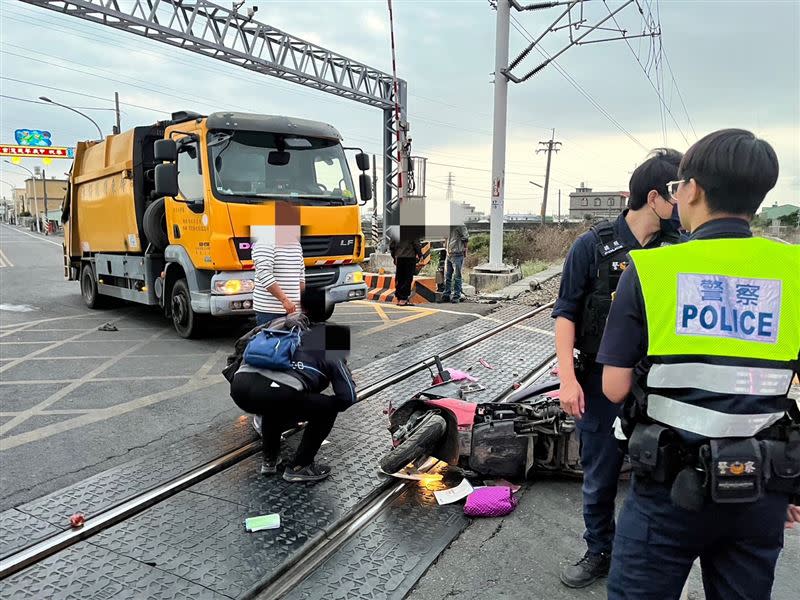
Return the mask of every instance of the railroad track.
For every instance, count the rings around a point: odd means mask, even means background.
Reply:
[[[260,439],[245,444],[216,458],[141,493],[135,495],[87,519],[82,527],[59,532],[12,554],[0,560],[0,581],[73,545],[135,516],[198,483],[242,461],[258,452],[261,447]],[[409,482],[388,479],[375,492],[364,499],[329,531],[327,536],[303,551],[300,555],[284,564],[280,572],[247,593],[247,597],[259,597],[278,598],[293,588],[404,491]],[[552,303],[525,312],[475,336],[436,353],[440,359],[446,359],[518,325],[536,316],[551,307]],[[362,402],[426,369],[431,369],[435,364],[434,356],[430,356],[398,371],[372,384],[363,387],[357,394],[358,401]],[[532,380],[546,373],[554,355],[550,355],[526,373],[525,381]],[[510,385],[500,396],[505,397],[512,389]]]

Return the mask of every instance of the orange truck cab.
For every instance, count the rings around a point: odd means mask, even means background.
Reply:
[[[324,123],[278,116],[223,112],[205,116],[181,111],[171,119],[106,137],[102,142],[78,142],[62,219],[65,223],[64,257],[66,278],[80,281],[85,304],[93,308],[107,297],[160,306],[183,338],[200,335],[208,318],[252,315],[253,267],[250,251],[253,241],[251,228],[277,225],[275,202],[287,202],[298,207],[307,286],[324,288],[330,316],[336,303],[366,298],[366,287],[360,264],[364,259],[365,244],[354,186],[338,130]],[[362,204],[372,198],[368,156],[359,151],[356,155]]]

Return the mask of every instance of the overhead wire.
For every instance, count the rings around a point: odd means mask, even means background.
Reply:
[[[561,75],[588,101],[619,130],[631,140],[645,151],[650,151],[647,147],[622,125],[603,107],[570,75],[544,50],[537,45],[536,48],[539,53],[546,58]],[[535,39],[521,23],[512,15],[511,17],[512,25],[522,36],[532,43]]]

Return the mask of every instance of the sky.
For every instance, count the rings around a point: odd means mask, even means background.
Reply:
[[[562,211],[566,212],[569,192],[582,183],[596,191],[626,191],[630,173],[654,147],[669,146],[683,151],[706,133],[725,127],[748,128],[774,145],[781,165],[780,180],[763,204],[800,204],[800,0],[769,1],[639,0],[619,13],[618,24],[632,36],[643,31],[643,19],[636,5],[659,20],[663,53],[653,53],[651,37],[574,46],[526,82],[509,85],[505,212],[511,213],[539,212],[543,191],[528,181],[544,184],[546,155],[534,152],[553,132],[562,145],[552,161],[548,214],[557,212],[557,190],[563,192]],[[380,155],[382,142],[380,110],[123,32],[13,0],[0,0],[0,143],[13,143],[15,128],[49,129],[55,145],[71,145],[96,131],[90,122],[64,108],[33,102],[43,95],[87,112],[110,134],[114,91],[121,95],[123,129],[154,122],[179,109],[205,113],[232,110],[303,117],[332,123],[342,134],[346,143]],[[487,1],[394,0],[398,76],[408,82],[412,154],[428,158],[426,192],[432,200],[443,200],[452,173],[454,197],[489,213],[496,14]],[[386,0],[248,0],[246,7],[258,5],[257,20],[391,74],[392,65]],[[509,54],[513,58],[550,26],[559,8],[513,14]],[[592,24],[625,2],[596,0],[586,3],[584,18]],[[541,45],[551,55],[569,44],[566,29],[546,34]],[[20,168],[0,162],[0,180],[19,186],[27,174]],[[513,72],[520,76],[539,64],[542,58],[535,51]],[[67,163],[54,161],[47,174],[66,171]],[[618,32],[602,31],[586,40],[618,36]],[[0,182],[0,195],[10,197],[10,186]],[[31,169],[40,162],[27,158],[23,164]]]

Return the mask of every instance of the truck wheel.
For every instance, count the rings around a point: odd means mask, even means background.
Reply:
[[[93,267],[91,263],[85,262],[82,268],[80,280],[82,297],[87,307],[91,309],[102,308],[104,299],[99,294]]]
[[[334,304],[331,304],[330,307],[326,308],[323,317],[322,321],[328,321],[332,316],[334,312],[335,306]]]
[[[428,455],[435,447],[437,443],[446,430],[447,424],[444,418],[440,415],[432,412],[425,416],[410,436],[392,450],[380,460],[380,467],[386,473],[391,474],[399,471],[408,464],[419,458]]]
[[[184,338],[195,338],[201,336],[204,329],[205,315],[198,314],[193,311],[191,305],[191,297],[189,288],[186,279],[180,279],[175,282],[171,292],[170,303],[171,313],[173,325],[178,335]]]
[[[169,245],[169,240],[167,232],[165,204],[163,197],[152,202],[145,210],[142,223],[145,234],[148,240],[157,250],[162,251]]]

